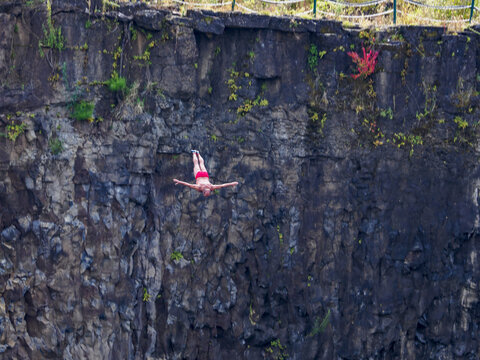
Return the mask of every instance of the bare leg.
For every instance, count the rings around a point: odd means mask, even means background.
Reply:
[[[200,171],[205,171],[205,172],[207,171],[204,163],[204,160],[198,152],[197,154],[199,159],[199,163]]]
[[[201,168],[200,168],[198,159],[195,152],[191,155],[193,156],[193,160],[194,168],[193,167],[194,177],[200,170],[201,172]]]

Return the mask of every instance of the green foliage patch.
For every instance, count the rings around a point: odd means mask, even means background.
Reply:
[[[90,122],[94,121],[93,120],[93,116],[94,104],[95,103],[82,100],[74,103],[72,107],[72,112],[71,116],[76,120],[87,120]]]
[[[244,116],[251,110],[256,106],[266,107],[269,103],[267,99],[262,99],[259,94],[256,99],[252,101],[253,100],[247,99],[244,102],[244,103],[237,108],[237,112],[240,116]]]
[[[152,64],[150,57],[151,53],[151,49],[153,49],[155,45],[155,41],[153,40],[148,43],[148,44],[142,55],[135,55],[134,54],[133,59],[138,62],[140,66],[147,66]],[[147,38],[149,40],[152,36],[149,32]]]
[[[324,317],[322,321],[320,323],[320,319],[317,317],[314,324],[312,331],[310,332],[308,336],[312,337],[325,330],[328,325],[330,321],[330,317],[331,313],[330,308],[327,313]]]
[[[61,27],[54,27],[51,16],[51,5],[50,0],[47,0],[47,26],[43,25],[44,38],[39,41],[40,54],[43,58],[44,54],[42,49],[43,47],[47,48],[56,49],[60,51],[65,48],[65,40],[62,34]]]
[[[237,95],[237,91],[241,89],[241,87],[236,84],[237,79],[240,77],[240,73],[233,68],[235,68],[235,64],[233,64],[232,68],[228,69],[229,74],[230,74],[229,78],[226,82],[227,85],[229,89],[230,93],[228,100],[232,101],[236,101],[238,96]]]
[[[317,45],[311,44],[309,49],[308,62],[309,69],[313,72],[315,72],[318,65],[318,50],[316,46]]]
[[[183,254],[181,252],[177,251],[173,251],[170,258],[171,258],[172,261],[178,261],[184,258]]]
[[[25,123],[19,122],[21,123],[15,123],[12,119],[12,122],[6,126],[6,133],[2,133],[0,134],[13,142],[15,142],[18,137],[19,136],[24,133],[27,127]]]
[[[412,156],[414,152],[414,146],[423,145],[423,139],[420,135],[408,134],[404,134],[403,132],[393,133],[392,143],[398,147],[399,148],[403,147],[404,146],[410,147],[410,150],[409,155]]]
[[[458,129],[463,130],[467,128],[468,126],[468,122],[464,120],[459,116],[457,116],[454,118],[454,122],[457,124],[458,128]]]
[[[63,151],[63,145],[61,141],[61,140],[56,137],[55,138],[51,138],[49,141],[49,145],[50,151],[53,155],[57,155]]]
[[[127,89],[127,85],[126,78],[119,76],[115,71],[114,73],[110,79],[105,82],[105,83],[110,91],[115,92],[120,92],[124,93]]]
[[[277,360],[284,360],[288,359],[289,355],[286,351],[286,346],[282,345],[280,340],[276,338],[276,340],[271,341],[270,345],[271,346],[265,349],[268,354],[272,357]]]
[[[143,302],[149,302],[151,297],[151,295],[149,294],[147,289],[145,287],[143,290]]]

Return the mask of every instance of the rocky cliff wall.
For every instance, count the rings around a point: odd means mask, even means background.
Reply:
[[[447,34],[440,28],[391,28],[380,31],[342,28],[339,23],[252,15],[157,11],[139,4],[121,7],[103,15],[80,0],[53,2],[51,11],[36,2],[0,2],[0,241],[0,359],[478,359],[480,355],[479,257],[478,73],[478,33]],[[201,149],[214,183],[239,180],[240,186],[221,190],[209,199],[187,188],[173,186],[173,177],[193,182],[190,148]],[[348,53],[373,44],[379,59],[374,75],[353,80],[356,70]]]

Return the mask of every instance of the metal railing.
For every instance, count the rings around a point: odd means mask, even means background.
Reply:
[[[447,23],[472,22],[475,11],[479,11],[479,8],[475,6],[475,0],[471,0],[471,3],[462,5],[453,5],[443,6],[435,5],[417,0],[372,0],[361,2],[354,2],[330,0],[313,0],[310,8],[303,8],[301,12],[291,13],[291,15],[304,16],[311,14],[315,18],[320,15],[350,20],[368,19],[392,14],[393,18],[392,20],[393,24],[397,23],[397,15],[413,15],[417,20]],[[211,8],[214,7],[231,6],[231,11],[242,10],[249,13],[259,13],[262,12],[251,8],[252,1],[238,0],[204,3],[193,1],[169,0],[186,6]],[[407,5],[437,11],[463,11],[470,10],[467,17],[459,19],[438,19],[431,17],[425,17],[414,14],[405,9],[399,8],[399,3],[402,5]],[[260,3],[277,6],[284,6],[295,5],[307,2],[304,0],[255,0],[255,2]],[[347,8],[356,8],[357,10],[361,8],[375,6],[384,4],[386,8],[379,12],[354,14],[348,14]],[[319,9],[319,5],[323,5],[324,9],[328,4],[337,8],[336,14],[331,12]],[[344,8],[344,11],[337,9]]]

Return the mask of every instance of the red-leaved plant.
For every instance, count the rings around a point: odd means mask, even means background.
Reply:
[[[365,79],[368,75],[370,75],[374,72],[377,61],[377,57],[379,53],[378,51],[374,51],[368,48],[368,53],[364,46],[362,47],[363,53],[363,58],[359,56],[359,54],[355,52],[348,52],[347,54],[351,57],[353,61],[357,66],[358,74],[352,74],[351,76],[355,79],[361,77]]]

